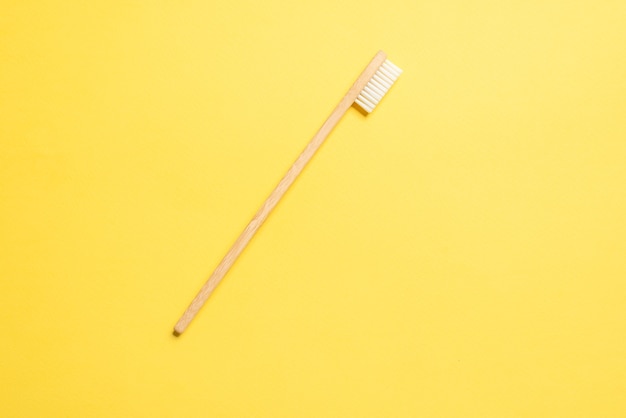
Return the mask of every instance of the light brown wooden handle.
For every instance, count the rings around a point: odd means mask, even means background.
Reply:
[[[331,114],[314,136],[257,212],[216,268],[176,324],[174,328],[174,334],[179,335],[183,333],[214,290],[276,205],[322,144],[331,131],[354,102],[358,95],[376,71],[385,60],[387,56],[383,51],[379,51],[372,60]]]

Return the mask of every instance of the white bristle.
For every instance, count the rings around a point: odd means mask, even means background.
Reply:
[[[360,93],[355,101],[360,107],[368,113],[371,113],[403,71],[387,59],[385,60]]]
[[[380,99],[384,95],[384,91],[383,91],[372,84],[371,83],[367,85],[366,85],[365,89],[368,89],[366,90],[372,92],[377,96],[379,96],[379,101]]]
[[[358,98],[355,101],[361,108],[369,113],[374,110],[372,108],[364,103]]]
[[[385,60],[360,93],[355,101],[360,107],[368,113],[371,113],[403,71],[387,59]]]
[[[368,113],[371,113],[403,71],[387,59],[385,60],[360,93],[355,101],[360,107]]]

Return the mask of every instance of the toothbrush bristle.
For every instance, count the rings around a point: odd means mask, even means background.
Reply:
[[[362,109],[368,113],[371,113],[403,71],[387,59],[382,64],[360,93],[355,101]]]

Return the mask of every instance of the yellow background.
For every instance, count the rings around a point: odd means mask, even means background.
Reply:
[[[0,417],[624,417],[626,413],[626,9],[625,1],[308,1],[1,1],[0,14]],[[258,234],[186,333],[178,339],[170,334],[175,321],[277,181],[378,49],[406,71],[374,113],[367,117],[352,108]]]

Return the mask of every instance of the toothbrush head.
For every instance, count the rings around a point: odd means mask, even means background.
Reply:
[[[361,91],[355,101],[366,113],[371,113],[400,75],[402,70],[386,58]]]

